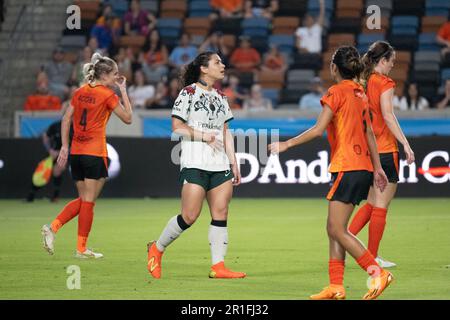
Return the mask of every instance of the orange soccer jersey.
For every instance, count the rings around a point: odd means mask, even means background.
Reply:
[[[102,85],[91,86],[89,83],[79,88],[75,93],[72,99],[71,103],[74,108],[73,121],[73,127],[74,133],[71,148],[71,154],[99,156],[100,157],[107,157],[106,138],[106,126],[112,111],[117,105],[119,101],[118,96],[110,89]]]
[[[395,87],[395,82],[387,76],[376,73],[373,73],[369,78],[367,85],[367,95],[369,103],[369,107],[371,112],[372,124],[373,130],[376,138],[378,150],[379,153],[385,153],[398,152],[398,148],[396,139],[387,126],[383,118],[380,100],[382,94],[388,90]]]
[[[322,97],[321,102],[322,106],[328,105],[333,112],[333,117],[327,128],[327,134],[331,149],[331,161],[329,171],[333,173],[336,172],[362,170],[373,171],[373,167],[371,161],[367,141],[365,134],[367,125],[371,123],[368,116],[367,98],[364,93],[363,87],[351,80],[343,80],[340,83],[329,88],[328,92]]]

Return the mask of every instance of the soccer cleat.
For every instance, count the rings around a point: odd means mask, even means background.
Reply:
[[[389,268],[396,267],[396,264],[387,260],[383,259],[383,258],[379,256],[375,259],[378,264],[379,264],[381,268]]]
[[[161,263],[163,252],[161,252],[157,249],[156,245],[156,241],[151,241],[151,242],[147,244],[148,260],[147,268],[149,272],[152,276],[153,277],[157,279],[161,278]]]
[[[76,258],[83,259],[96,259],[103,258],[103,254],[94,252],[90,249],[87,249],[83,252],[79,252],[77,249],[75,256]]]
[[[344,287],[341,285],[336,285],[330,284],[330,286],[324,288],[320,293],[309,296],[311,300],[342,300],[346,299],[346,295]]]
[[[221,278],[225,279],[236,278],[242,278],[246,277],[246,274],[242,272],[235,272],[230,270],[226,268],[223,261],[212,266],[209,274],[209,278]]]
[[[46,224],[41,228],[41,232],[43,239],[43,246],[46,251],[51,255],[55,254],[54,253],[54,248],[55,234],[52,230],[50,226],[51,225]]]
[[[393,275],[388,271],[384,270],[382,270],[381,274],[375,278],[371,279],[371,283],[369,291],[364,295],[363,300],[373,300],[380,296],[381,294],[389,285],[394,279]]]

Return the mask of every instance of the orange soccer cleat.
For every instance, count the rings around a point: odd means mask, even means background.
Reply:
[[[346,297],[345,289],[342,285],[338,285],[330,284],[329,286],[324,288],[320,293],[309,296],[311,300],[344,300]]]
[[[381,294],[389,285],[394,279],[393,275],[389,271],[383,270],[382,270],[381,274],[375,278],[371,279],[371,283],[369,291],[364,295],[363,300],[373,300],[380,296]]]
[[[161,278],[161,261],[163,253],[158,250],[156,246],[156,241],[153,241],[147,244],[148,260],[147,268],[149,272],[153,277],[157,279]]]
[[[242,272],[235,272],[230,270],[226,268],[223,261],[212,266],[211,269],[209,276],[211,278],[221,278],[225,279],[238,278],[243,278],[247,275],[246,274]]]

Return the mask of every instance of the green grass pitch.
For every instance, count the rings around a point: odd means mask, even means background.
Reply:
[[[146,269],[146,242],[157,238],[170,217],[179,213],[179,199],[101,199],[96,203],[94,223],[88,245],[105,255],[105,259],[84,261],[75,259],[77,220],[72,221],[61,229],[57,236],[55,256],[50,256],[42,249],[40,231],[42,225],[51,221],[65,204],[65,199],[54,205],[42,199],[30,204],[14,200],[0,200],[0,299],[252,299],[307,299],[310,294],[318,292],[328,283],[328,243],[325,229],[327,202],[321,199],[233,199],[230,208],[228,253],[226,263],[231,269],[247,272],[247,278],[231,280],[208,279],[210,256],[207,234],[210,219],[206,203],[198,222],[168,248],[163,258],[163,278],[153,281]],[[382,256],[397,263],[398,267],[392,269],[396,280],[379,299],[450,299],[450,199],[394,199],[388,215],[388,221],[380,252]],[[361,299],[367,290],[366,284],[367,276],[348,255],[345,279],[348,299]],[[81,290],[69,290],[66,285],[68,275],[66,268],[71,265],[79,265],[81,272]],[[367,229],[360,234],[362,241],[367,242]]]

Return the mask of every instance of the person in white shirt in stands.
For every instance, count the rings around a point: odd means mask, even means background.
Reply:
[[[310,92],[302,96],[299,102],[299,106],[301,110],[315,111],[319,112],[323,109],[320,101],[325,92],[322,83],[321,79],[319,77],[315,77],[311,80],[310,87]]]
[[[426,98],[422,97],[419,92],[418,87],[416,83],[411,83],[408,85],[408,89],[406,95],[401,98],[399,104],[399,109],[402,110],[421,110],[428,109],[429,107],[429,103]]]
[[[129,89],[129,97],[136,109],[145,109],[147,105],[148,100],[154,97],[155,93],[155,89],[153,85],[145,85],[145,76],[142,70],[136,70],[134,76],[134,83]]]
[[[324,23],[325,13],[325,7],[324,0],[319,0],[320,4],[320,12],[316,22],[310,14],[305,15],[303,24],[304,26],[297,29],[295,34],[296,36],[296,46],[300,53],[321,53],[322,49],[322,31]]]

